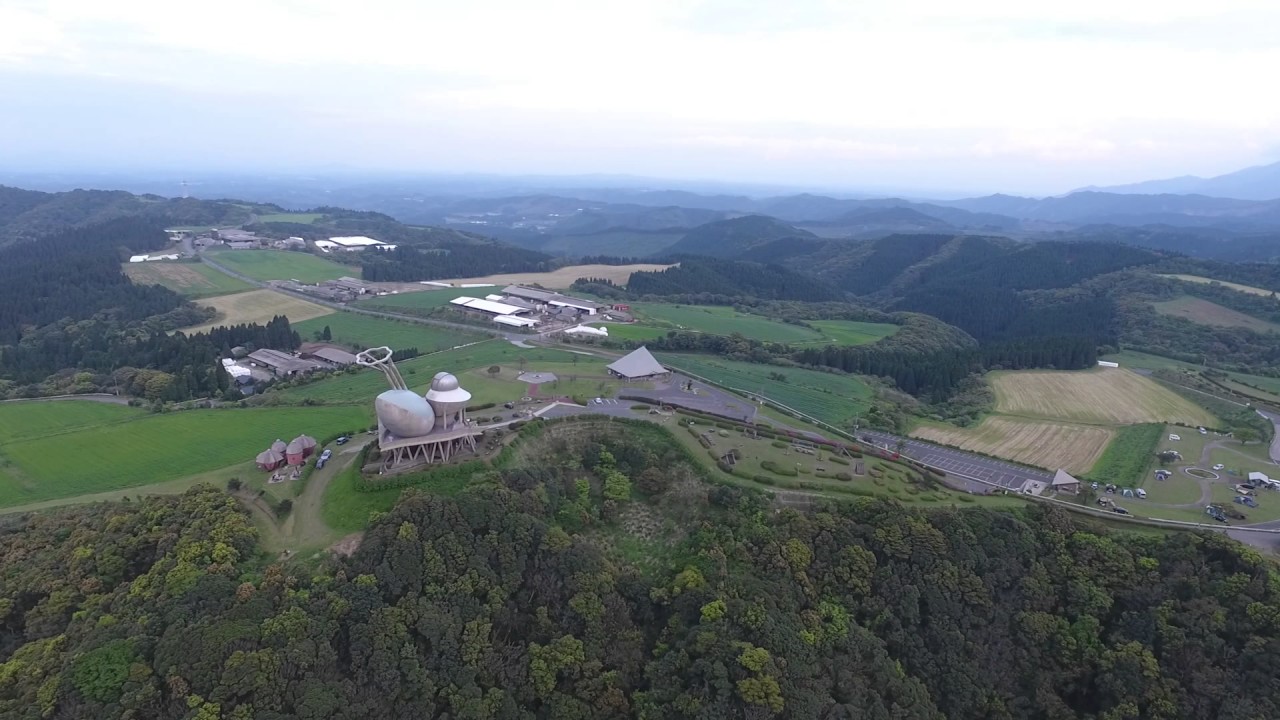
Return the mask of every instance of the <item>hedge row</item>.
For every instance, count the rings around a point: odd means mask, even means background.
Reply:
[[[782,476],[795,477],[800,473],[794,468],[787,467],[785,468],[780,466],[772,460],[762,460],[761,467],[766,470]]]

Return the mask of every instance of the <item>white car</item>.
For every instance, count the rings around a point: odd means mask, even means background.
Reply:
[[[1216,471],[1220,471],[1224,469],[1225,469],[1225,465],[1220,463],[1218,464],[1213,465],[1212,469]]]
[[[1180,441],[1180,435],[1174,434],[1170,434],[1168,437],[1170,441]]]

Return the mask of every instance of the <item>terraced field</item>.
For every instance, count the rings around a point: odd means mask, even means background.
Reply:
[[[921,425],[910,434],[914,437],[1052,470],[1060,468],[1076,474],[1083,474],[1093,467],[1115,435],[1115,430],[1096,426],[1025,420],[996,416],[986,418],[976,427],[964,428],[934,424]]]
[[[333,314],[334,310],[296,297],[265,289],[258,290],[204,299],[196,303],[214,309],[219,313],[214,320],[203,324],[181,329],[186,333],[191,334],[206,331],[213,327],[247,323],[265,324],[277,315],[284,315],[293,323]]]
[[[1216,419],[1206,410],[1168,390],[1151,380],[1124,369],[1101,369],[1085,371],[1024,371],[991,373],[989,377],[996,396],[996,411],[1004,414],[1041,419],[1110,425],[1152,422],[1173,422],[1192,426],[1216,424]]]
[[[5,406],[0,418],[26,410],[46,428],[58,423],[79,428],[56,434],[0,440],[0,453],[7,465],[0,469],[0,507],[164,482],[241,463],[257,454],[275,438],[289,438],[305,432],[317,438],[370,425],[373,404],[335,407],[293,407],[186,411],[162,414],[141,414],[124,407],[107,411],[76,402],[16,403],[17,411]]]

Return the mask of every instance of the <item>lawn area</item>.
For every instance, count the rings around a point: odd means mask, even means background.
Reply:
[[[877,323],[843,320],[812,320],[807,323],[817,329],[832,342],[841,345],[859,345],[872,343],[894,334],[900,327],[896,325],[887,323]]]
[[[1184,296],[1167,301],[1152,303],[1154,308],[1158,313],[1186,319],[1199,324],[1224,327],[1241,327],[1261,333],[1280,332],[1280,326],[1197,297]]]
[[[184,333],[191,334],[207,331],[214,327],[248,323],[266,324],[276,315],[284,315],[293,323],[333,314],[334,310],[296,297],[265,289],[260,289],[200,300],[197,304],[214,309],[218,313],[213,321],[181,329]]]
[[[519,358],[524,357],[529,369],[536,369],[539,363],[571,362],[575,354],[566,351],[546,348],[519,348],[501,339],[494,339],[463,348],[430,354],[397,364],[409,387],[419,392],[425,392],[434,373],[441,370],[459,374],[475,368],[485,369],[492,365],[519,365]],[[305,385],[285,389],[278,392],[279,396],[290,402],[297,402],[307,399],[329,403],[365,403],[372,407],[373,398],[388,387],[381,373],[371,370],[363,370],[352,374],[342,374]],[[463,387],[470,389],[464,381]]]
[[[324,327],[330,327],[333,342],[361,349],[383,346],[399,349],[416,348],[423,353],[434,352],[485,339],[489,336],[348,312],[338,312],[291,325],[305,341],[315,340]]]
[[[705,306],[645,303],[632,304],[632,310],[638,320],[643,324],[666,330],[676,329],[725,336],[737,333],[747,337],[765,342],[786,343],[811,343],[824,341],[824,337],[816,331],[802,326],[778,322],[762,316],[737,312],[733,308],[721,306]]]
[[[222,468],[250,459],[277,438],[288,439],[304,432],[319,439],[334,433],[368,426],[372,419],[372,403],[363,406],[197,410],[141,416],[125,422],[114,421],[58,435],[31,438],[2,444],[0,450],[10,464],[0,482],[0,505],[14,505],[156,483]]]
[[[317,213],[285,213],[270,213],[257,216],[257,222],[264,223],[284,223],[313,224],[324,215]]]
[[[252,460],[234,465],[166,481],[101,492],[54,499],[14,506],[0,507],[0,514],[33,511],[68,505],[118,501],[126,497],[137,497],[155,495],[179,494],[194,486],[204,483],[223,488],[231,477],[237,477],[243,480],[262,475]]]
[[[528,372],[548,372],[556,375],[556,381],[539,385],[537,392],[538,397],[576,397],[584,398],[613,395],[624,385],[608,375],[605,360],[583,357],[578,363],[566,362],[553,362],[530,360],[525,367]],[[499,366],[500,372],[492,376],[488,371],[489,366],[480,366],[467,370],[460,379],[464,387],[473,393],[473,404],[492,402],[498,404],[515,400],[531,394],[531,386],[527,382],[517,379],[520,374],[518,362]],[[631,383],[625,387],[637,389],[647,389],[651,387],[649,383]]]
[[[271,250],[218,250],[208,252],[212,260],[257,281],[282,280],[296,280],[302,283],[317,283],[324,280],[336,279],[344,276],[359,277],[361,269],[357,266],[346,266],[323,259],[307,253]]]
[[[1257,287],[1245,285],[1199,276],[1183,274],[1167,274],[1159,276],[1169,278],[1201,284],[1218,284],[1231,289],[1241,292],[1269,297],[1272,293],[1272,291]]]
[[[1092,468],[1088,470],[1088,479],[1102,483],[1111,483],[1124,487],[1133,487],[1141,485],[1145,477],[1145,471],[1152,461],[1157,447],[1162,439],[1167,441],[1166,426],[1154,423],[1123,426],[1116,431],[1114,439],[1107,445],[1105,451]],[[1192,431],[1196,438],[1201,437]]]
[[[147,415],[144,410],[123,405],[84,400],[60,400],[52,401],[0,402],[0,446],[22,440],[62,434],[109,423],[123,422]]]
[[[669,330],[640,324],[608,323],[594,323],[591,327],[603,327],[608,329],[609,335],[611,339],[646,341],[665,336]]]
[[[1157,355],[1127,349],[1120,352],[1103,356],[1099,359],[1119,363],[1122,369],[1135,369],[1158,370],[1166,369],[1179,370],[1201,370],[1202,366]]]
[[[1087,473],[1103,454],[1115,435],[1115,431],[1105,427],[998,416],[989,416],[976,426],[963,428],[931,422],[923,423],[911,432],[911,436],[1051,470],[1064,469],[1073,474]]]
[[[201,263],[175,262],[146,262],[142,263],[123,263],[123,270],[133,283],[137,285],[156,284],[161,285],[190,298],[210,297],[241,292],[253,289],[251,285]]]
[[[769,399],[839,427],[847,426],[854,417],[859,417],[869,407],[872,394],[871,388],[862,380],[856,376],[727,360],[706,355],[661,353],[656,356],[659,361],[680,370],[684,370],[720,384],[752,393],[761,393]],[[784,381],[770,378],[771,373],[784,375]]]
[[[482,298],[501,289],[496,287],[486,287],[482,288],[463,288],[431,289],[419,291],[404,291],[394,295],[372,296],[359,301],[362,306],[379,307],[394,310],[410,309],[427,310],[448,306],[452,300],[458,297],[471,297]]]
[[[996,410],[1001,413],[1018,416],[1108,425],[1150,422],[1173,422],[1193,426],[1214,426],[1219,423],[1210,412],[1149,379],[1125,369],[1096,369],[1084,371],[1013,371],[988,373],[996,398]]]

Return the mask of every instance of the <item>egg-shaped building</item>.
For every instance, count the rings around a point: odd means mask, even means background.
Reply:
[[[386,431],[399,438],[408,438],[424,436],[432,432],[435,425],[435,413],[431,405],[422,397],[408,389],[391,389],[379,394],[375,401],[375,410],[380,424]]]

